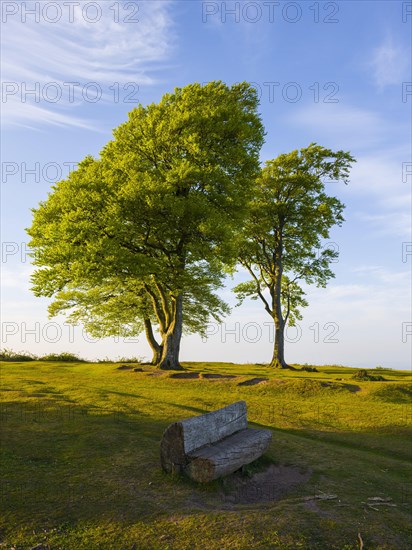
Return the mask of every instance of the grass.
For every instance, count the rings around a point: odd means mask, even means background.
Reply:
[[[349,550],[358,548],[357,537],[360,531],[366,549],[407,549],[412,543],[410,530],[411,516],[411,376],[410,372],[378,369],[385,381],[353,380],[356,370],[339,366],[317,367],[317,373],[294,370],[272,372],[265,365],[237,365],[229,363],[184,363],[186,370],[207,374],[236,375],[236,378],[179,379],[146,366],[144,372],[119,369],[116,363],[28,362],[2,362],[2,451],[1,468],[4,476],[1,498],[0,541],[5,548],[20,550],[36,547],[55,550],[133,549],[308,549]],[[273,429],[273,442],[265,458],[245,470],[246,477],[270,464],[295,466],[311,474],[307,482],[292,488],[273,502],[229,505],[225,497],[226,479],[203,485],[162,473],[159,463],[159,442],[168,423],[218,408],[240,399],[246,399],[251,426]],[[269,378],[268,382],[247,386],[237,384],[253,377]],[[333,500],[321,500],[324,495],[335,495]]]

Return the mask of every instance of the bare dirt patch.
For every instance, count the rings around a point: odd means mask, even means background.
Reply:
[[[186,372],[182,373],[176,373],[170,374],[170,378],[189,379],[198,379],[200,375],[198,372]]]
[[[360,386],[353,384],[344,384],[344,387],[349,391],[353,393],[355,393],[361,391],[361,390]]]
[[[209,373],[205,374],[201,374],[200,377],[206,379],[232,379],[237,377],[234,375],[230,375],[216,374]]]
[[[239,504],[254,504],[277,501],[300,485],[308,481],[312,475],[310,470],[305,471],[296,466],[276,465],[271,464],[264,471],[256,473],[248,477],[244,476],[240,471],[223,480],[222,485],[221,499],[224,504],[229,506]]]
[[[238,386],[248,386],[255,385],[266,382],[270,379],[267,378],[254,378],[238,383]]]

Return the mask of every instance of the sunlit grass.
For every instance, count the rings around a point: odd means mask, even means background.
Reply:
[[[229,363],[184,363],[186,370],[203,374],[235,375],[235,378],[209,378],[183,379],[146,367],[144,373],[118,369],[119,364],[15,362],[2,364],[2,469],[4,473],[1,527],[5,546],[25,549],[42,543],[52,548],[75,549],[188,548],[261,548],[357,548],[356,539],[359,528],[367,548],[408,548],[411,500],[410,466],[411,448],[411,374],[407,371],[378,370],[386,382],[359,382],[352,378],[356,370],[338,366],[317,367],[318,372],[310,373],[297,370],[271,371],[264,365],[237,365]],[[228,509],[222,500],[222,481],[203,486],[188,480],[166,476],[159,467],[159,444],[163,431],[170,422],[218,408],[240,399],[246,399],[251,425],[268,427],[273,430],[273,441],[266,458],[274,463],[295,465],[312,473],[309,482],[292,490],[278,501],[263,504],[235,505]],[[375,510],[367,504],[370,497],[391,498],[390,505],[377,505]],[[330,501],[307,501],[309,495],[331,493],[338,497]],[[259,384],[247,386],[238,384],[253,377],[269,379]]]

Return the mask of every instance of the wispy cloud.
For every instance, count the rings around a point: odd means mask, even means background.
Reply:
[[[313,141],[326,142],[332,147],[346,148],[352,151],[356,149],[373,148],[385,137],[388,127],[382,116],[375,111],[340,103],[327,104],[323,103],[314,103],[295,110],[287,119],[294,125],[305,128],[311,135]]]
[[[89,88],[92,94],[96,90],[103,92],[100,101],[113,101],[115,90],[110,88],[118,82],[120,87],[128,83],[136,83],[135,87],[156,82],[156,72],[168,59],[173,48],[175,39],[170,11],[171,1],[134,3],[101,1],[92,3],[100,6],[100,17],[96,22],[92,22],[98,12],[85,8],[89,3],[85,0],[79,0],[70,13],[67,6],[58,22],[51,23],[52,11],[46,18],[41,10],[39,21],[28,15],[24,21],[20,12],[13,16],[9,16],[3,26],[3,81],[10,83],[8,90],[13,92],[3,99],[4,105],[5,122],[33,127],[42,124],[52,124],[83,127],[91,127],[90,121],[86,120],[81,109],[84,104],[83,87],[93,81],[98,86]],[[40,89],[40,93],[25,95],[24,86],[29,90]],[[25,2],[26,9],[36,9],[36,2]],[[133,14],[129,9],[134,5],[138,6],[139,11]],[[49,97],[55,98],[59,93],[63,96],[56,101],[50,101]],[[69,83],[75,83],[71,93]],[[126,22],[127,17],[136,22]]]
[[[96,126],[94,122],[80,117],[77,117],[67,113],[67,106],[66,109],[66,114],[62,112],[45,107],[41,107],[30,103],[22,104],[19,98],[11,97],[9,101],[3,117],[3,123],[38,130],[40,126],[47,125],[84,128],[85,129],[96,130]]]
[[[373,50],[369,64],[375,81],[379,89],[392,85],[399,85],[402,81],[407,79],[410,74],[410,69],[408,70],[410,55],[409,48],[395,43],[392,37],[387,37],[381,45]]]
[[[370,225],[373,231],[404,237],[410,235],[410,210],[412,197],[410,191],[410,186],[404,183],[403,167],[410,157],[410,148],[407,137],[409,132],[405,125],[388,120],[382,115],[372,110],[337,103],[333,105],[316,104],[302,107],[287,119],[293,124],[310,133],[311,140],[328,146],[351,151],[357,160],[351,170],[349,187],[342,186],[340,193],[344,201],[356,198],[368,201],[368,208],[373,208],[373,213],[358,212],[358,217]]]
[[[398,332],[398,345],[401,340],[401,322],[407,320],[410,315],[410,274],[408,268],[402,271],[390,270],[382,267],[375,270],[360,272],[353,271],[353,284],[344,284],[332,283],[325,289],[312,289],[309,296],[309,300],[311,305],[307,314],[316,316],[321,320],[333,317],[341,326],[350,325],[354,328],[358,328],[359,332],[373,339],[373,331],[368,324],[373,323],[376,334],[376,345],[384,346],[395,343],[385,336],[385,328],[381,325],[382,321],[389,323],[389,316],[392,328]]]
[[[387,290],[387,285],[390,284],[396,287],[395,291],[398,292],[398,296],[402,296],[402,292],[408,289],[410,284],[410,275],[409,270],[398,271],[389,269],[380,265],[362,265],[351,269],[357,279],[367,278],[369,284],[386,285],[381,287],[382,297],[385,297]]]
[[[7,290],[16,289],[22,292],[28,291],[31,285],[30,281],[30,277],[34,270],[34,267],[30,264],[13,263],[13,266],[2,266],[1,273],[0,283],[2,290]]]
[[[394,235],[406,239],[411,239],[411,220],[410,213],[404,212],[391,211],[377,214],[371,214],[363,212],[358,215],[365,221],[370,224],[375,234],[386,235]]]
[[[367,211],[362,210],[357,212],[357,217],[368,224],[374,233],[390,235],[408,239],[411,233],[411,220],[410,215],[412,200],[411,187],[403,182],[402,171],[403,161],[406,157],[401,148],[397,151],[384,151],[377,150],[374,155],[360,156],[351,173],[351,186],[342,190],[344,197],[356,196],[367,200]]]
[[[372,154],[367,155],[363,154],[359,155],[351,173],[351,180],[355,183],[354,188],[350,191],[365,195],[372,196],[385,201],[391,200],[392,206],[401,205],[403,201],[397,199],[398,196],[406,197],[409,186],[403,182],[403,164],[407,158],[407,150],[403,151],[400,147],[397,151],[384,150],[378,149]]]

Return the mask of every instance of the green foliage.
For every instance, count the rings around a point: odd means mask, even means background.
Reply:
[[[267,162],[256,181],[254,196],[250,203],[250,211],[240,244],[239,259],[242,266],[246,268],[251,277],[250,281],[242,283],[234,289],[240,301],[247,297],[260,298],[266,310],[274,320],[277,330],[283,334],[284,326],[288,323],[293,326],[301,318],[301,309],[308,305],[301,283],[314,284],[323,288],[334,275],[329,264],[339,256],[336,251],[322,247],[323,240],[328,238],[330,229],[335,225],[341,225],[344,219],[342,214],[344,206],[336,197],[327,195],[323,180],[327,178],[347,183],[350,166],[356,160],[347,152],[330,150],[313,143],[306,148],[281,155]]]
[[[98,160],[87,156],[70,176],[56,185],[46,201],[34,211],[33,224],[28,231],[35,264],[38,268],[32,277],[34,294],[54,298],[49,308],[50,315],[70,312],[70,322],[82,321],[92,334],[100,336],[118,334],[128,336],[142,332],[144,319],[157,325],[162,336],[180,332],[182,301],[184,327],[189,332],[202,332],[210,315],[219,320],[229,309],[214,293],[221,287],[224,274],[236,260],[235,236],[243,220],[252,191],[252,182],[258,171],[258,153],[263,140],[263,128],[256,110],[258,102],[255,89],[245,83],[229,87],[221,82],[212,82],[206,85],[193,84],[166,94],[158,104],[141,105],[130,112],[128,120],[114,131],[114,139],[104,147]]]
[[[301,308],[308,307],[308,302],[304,297],[305,293],[295,280],[291,280],[287,275],[282,275],[281,284],[280,296],[282,307],[283,305],[284,316],[290,326],[295,326],[297,321],[302,320]]]
[[[137,363],[139,364],[144,362],[144,358],[139,356],[140,357],[136,356],[129,357],[123,356],[115,359],[114,360],[107,357],[97,360],[97,363],[111,363],[109,364],[118,363]]]
[[[18,362],[33,361],[38,359],[34,354],[26,352],[15,352],[10,349],[5,348],[0,351],[0,361],[7,361],[11,362],[15,361]]]
[[[384,377],[380,375],[376,375],[372,374],[365,369],[361,369],[353,375],[352,378],[357,380],[370,381],[385,381]]]
[[[16,362],[37,361],[71,362],[87,362],[78,356],[78,355],[67,352],[55,353],[51,353],[40,357],[32,353],[26,352],[16,352],[12,350],[6,348],[1,350],[0,355],[0,361]]]
[[[310,372],[318,372],[318,369],[315,367],[307,366],[309,365],[305,365],[300,368],[301,371]]]
[[[81,358],[76,354],[71,353],[67,352],[62,352],[60,353],[51,353],[46,355],[39,358],[40,361],[67,362],[86,362],[85,360]]]

